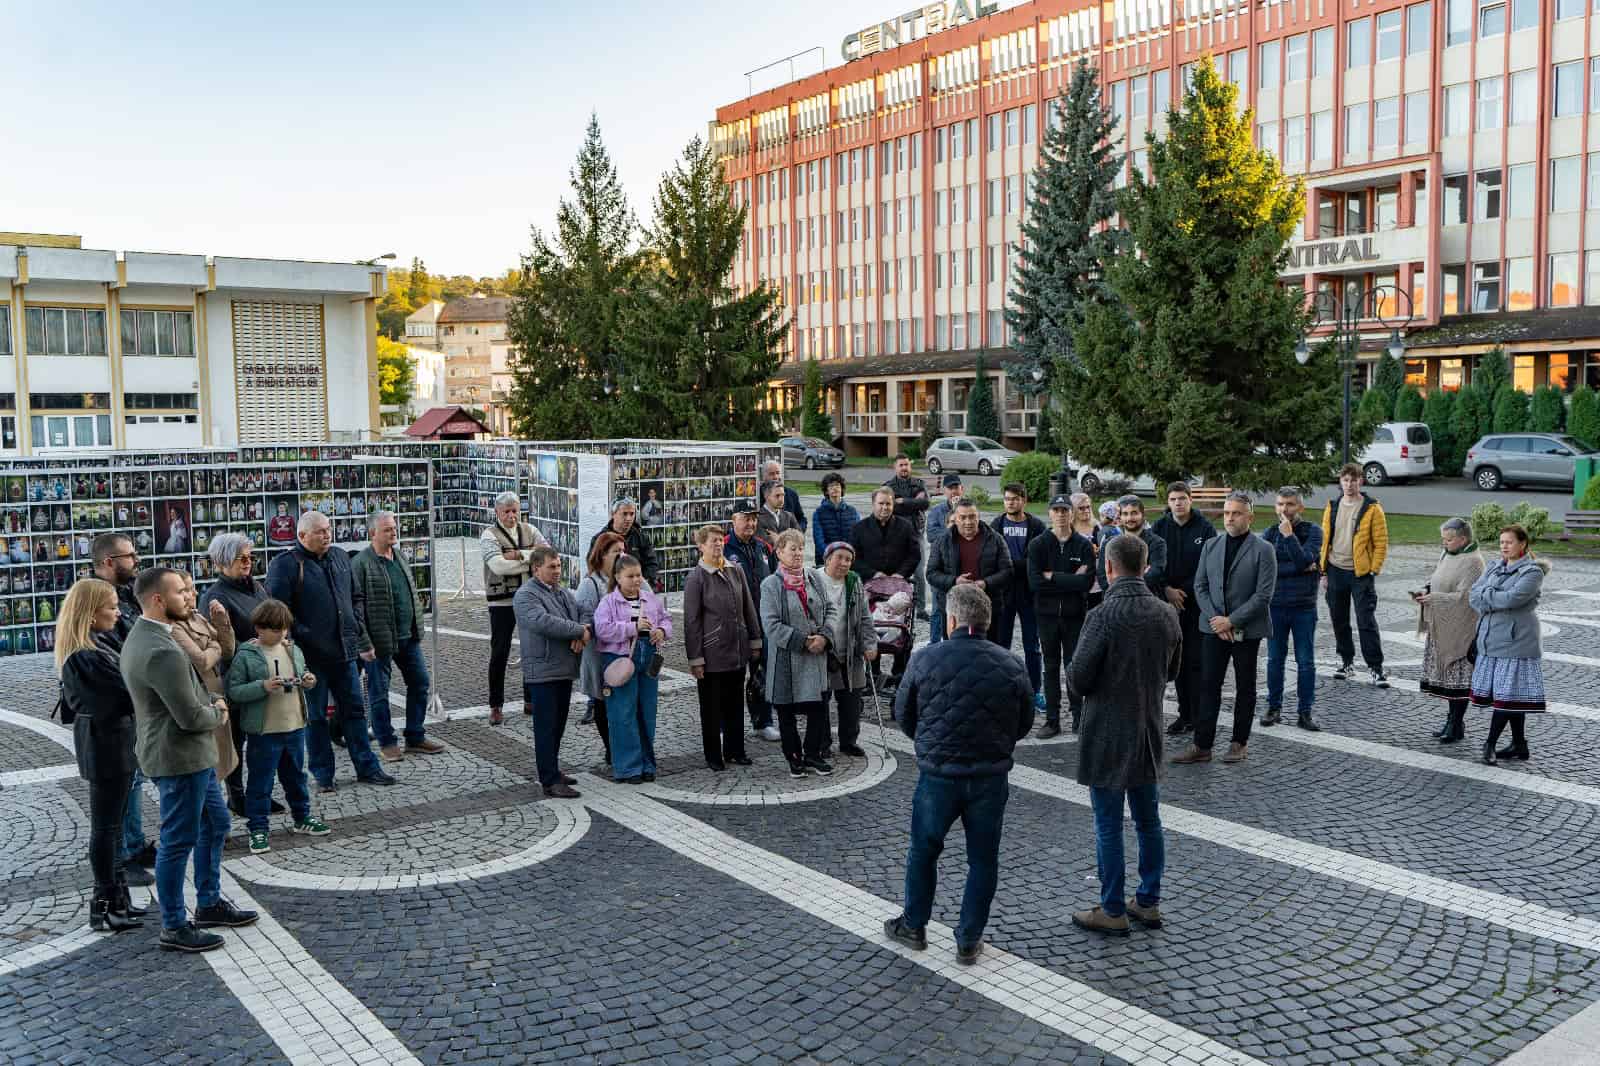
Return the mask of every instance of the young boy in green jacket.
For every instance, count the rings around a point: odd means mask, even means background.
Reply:
[[[293,624],[292,612],[282,601],[267,598],[250,615],[258,637],[238,647],[226,679],[227,694],[245,735],[246,787],[245,807],[252,855],[271,851],[268,837],[271,794],[275,771],[281,783],[294,820],[291,832],[321,837],[330,834],[329,826],[312,816],[305,767],[305,691],[317,683],[299,649],[285,639]]]

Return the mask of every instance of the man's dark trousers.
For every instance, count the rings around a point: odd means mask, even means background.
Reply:
[[[1376,615],[1377,598],[1374,575],[1358,576],[1353,572],[1330,564],[1327,569],[1328,586],[1326,596],[1338,654],[1342,663],[1353,663],[1355,656],[1355,643],[1352,637],[1350,616],[1353,603],[1362,656],[1370,670],[1379,671],[1383,665],[1383,650]]]
[[[1084,619],[1084,614],[1064,615],[1046,611],[1038,616],[1038,625],[1043,657],[1043,689],[1046,701],[1046,726],[1059,728],[1062,697],[1061,673],[1063,664],[1070,661],[1075,651]],[[1081,716],[1082,699],[1069,694],[1069,706],[1074,722]]]
[[[958,947],[970,947],[981,940],[998,882],[998,860],[1004,811],[1010,792],[1006,773],[979,776],[949,777],[922,771],[915,790],[905,889],[904,924],[915,929],[924,929],[930,917],[937,878],[937,864],[946,837],[958,817],[962,820],[966,841],[968,871],[955,939]]]
[[[1041,639],[1033,601],[1027,591],[1005,596],[1000,606],[992,628],[993,639],[1003,647],[1010,649],[1016,622],[1020,616],[1024,657],[1032,688],[1037,694],[1041,685]]]
[[[1233,743],[1247,744],[1251,732],[1256,701],[1257,675],[1257,660],[1261,639],[1225,641],[1208,632],[1200,637],[1203,674],[1203,691],[1195,727],[1194,743],[1197,748],[1208,751],[1213,747],[1220,713],[1222,690],[1229,663],[1233,665],[1235,685]]]
[[[1203,699],[1204,677],[1202,646],[1199,630],[1199,608],[1192,589],[1187,592],[1184,606],[1180,611],[1180,623],[1184,637],[1181,651],[1182,657],[1179,676],[1175,682],[1179,719],[1187,724],[1197,721],[1198,708]]]

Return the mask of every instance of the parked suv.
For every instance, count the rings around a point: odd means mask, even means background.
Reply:
[[[806,469],[815,469],[819,467],[830,467],[837,468],[845,465],[845,456],[843,451],[822,440],[815,438],[791,436],[780,439],[784,466],[802,466]]]
[[[1375,430],[1372,445],[1356,459],[1362,466],[1365,483],[1374,486],[1390,482],[1430,476],[1434,473],[1433,444],[1428,425],[1418,422],[1389,422],[1380,424]]]
[[[1525,484],[1539,484],[1572,489],[1574,480],[1575,457],[1596,455],[1596,449],[1588,443],[1572,436],[1556,433],[1508,433],[1487,435],[1478,440],[1467,452],[1463,474],[1481,490],[1488,491]]]

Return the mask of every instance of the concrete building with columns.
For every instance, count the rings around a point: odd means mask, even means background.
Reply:
[[[0,232],[0,455],[34,455],[98,449],[171,449],[273,442],[371,439],[379,429],[375,307],[384,290],[384,269],[376,265],[89,249],[71,236]]]
[[[1507,349],[1518,387],[1600,385],[1600,4],[1584,0],[1113,0],[1035,0],[1004,9],[957,0],[869,24],[840,43],[841,64],[719,108],[708,130],[736,198],[750,209],[734,282],[776,284],[794,318],[770,401],[782,410],[797,403],[804,359],[821,359],[835,424],[853,454],[892,453],[937,408],[947,430],[958,429],[979,351],[995,373],[1006,443],[1025,447],[1038,417],[1032,401],[1006,379],[1008,335],[1003,313],[1040,140],[1073,65],[1081,58],[1097,68],[1129,153],[1126,168],[1147,168],[1146,132],[1161,136],[1193,65],[1209,55],[1253,112],[1255,140],[1305,181],[1308,203],[1283,282],[1304,289],[1328,313],[1353,307],[1361,337],[1360,381],[1397,326],[1406,340],[1405,376],[1421,388],[1457,389],[1469,382],[1476,358],[1496,343]]]

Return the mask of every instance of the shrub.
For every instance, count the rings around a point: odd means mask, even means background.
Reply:
[[[922,448],[919,440],[908,441],[902,442],[901,449],[907,457],[914,461],[919,460],[922,456]]]
[[[1535,506],[1525,501],[1518,504],[1509,512],[1497,503],[1485,503],[1477,505],[1473,510],[1470,519],[1474,537],[1486,551],[1493,551],[1489,546],[1497,544],[1500,529],[1509,524],[1518,524],[1528,531],[1530,542],[1548,539],[1554,528],[1548,509]]]
[[[1490,431],[1490,417],[1485,392],[1478,386],[1471,386],[1461,390],[1455,401],[1451,427],[1464,461],[1465,454],[1479,439]]]
[[[1394,407],[1394,396],[1380,386],[1375,385],[1364,392],[1360,398],[1354,416],[1355,422],[1374,427],[1379,424],[1390,420]]]
[[[972,501],[981,511],[992,507],[995,501],[986,489],[977,485],[973,485],[966,488],[966,497]]]
[[[1459,475],[1463,463],[1465,446],[1460,442],[1454,430],[1453,419],[1455,404],[1455,394],[1438,388],[1431,390],[1423,406],[1421,420],[1428,425],[1433,442],[1435,472],[1449,477]]]
[[[1472,384],[1482,390],[1491,408],[1498,398],[1499,393],[1511,385],[1511,372],[1510,363],[1503,349],[1496,345],[1481,356],[1472,372]]]
[[[1522,432],[1528,430],[1529,414],[1529,395],[1514,388],[1507,387],[1500,390],[1493,406],[1493,433],[1509,433]]]
[[[921,432],[919,443],[922,454],[926,455],[932,448],[934,442],[944,435],[940,413],[937,409],[930,409],[926,414],[925,422]]]
[[[1596,474],[1588,483],[1581,498],[1579,509],[1584,510],[1600,510],[1600,474]]]
[[[1422,420],[1424,401],[1420,391],[1413,385],[1406,385],[1401,390],[1395,402],[1394,409],[1394,420],[1398,422],[1414,422]]]
[[[1537,387],[1532,394],[1528,428],[1537,432],[1557,432],[1561,430],[1565,414],[1564,399],[1560,390],[1554,387],[1546,385]]]
[[[1011,460],[1003,470],[1003,480],[1019,482],[1026,487],[1030,501],[1048,500],[1050,478],[1059,470],[1059,458],[1046,452],[1035,451],[1023,454]]]
[[[1567,432],[1593,447],[1600,438],[1600,394],[1584,385],[1572,393],[1570,408],[1567,419]]]

